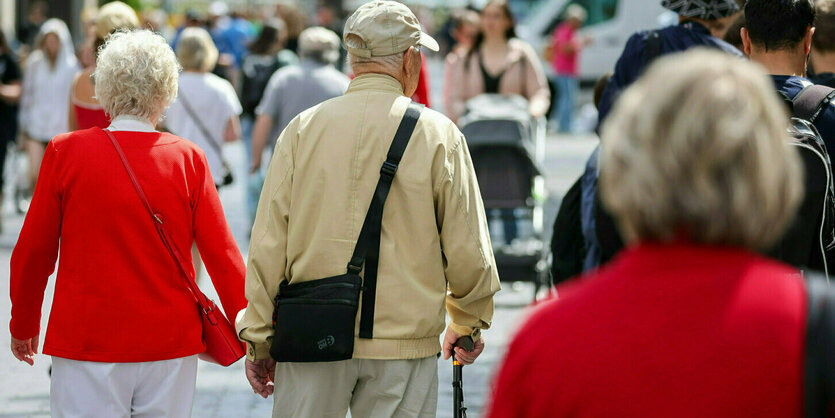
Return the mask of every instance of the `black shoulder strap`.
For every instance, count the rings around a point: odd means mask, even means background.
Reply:
[[[424,106],[413,102],[408,107],[397,130],[386,159],[381,168],[378,182],[350,262],[347,267],[348,273],[358,275],[365,268],[363,279],[362,304],[359,331],[360,338],[373,339],[373,325],[376,294],[376,284],[381,234],[382,220],[384,205],[400,162],[422,111]]]
[[[653,30],[648,33],[644,54],[644,65],[645,69],[657,58],[661,55],[661,47],[662,45],[660,33],[658,30]]]
[[[825,278],[816,274],[807,274],[806,280],[807,292],[807,306],[808,310],[804,359],[804,380],[803,384],[804,398],[804,417],[820,417],[831,416],[832,408],[831,402],[835,397],[835,358],[832,354],[832,349],[835,345],[835,293],[830,288]]]
[[[796,95],[792,101],[793,112],[796,117],[814,123],[817,118],[824,108],[832,102],[835,97],[835,89],[827,86],[817,85],[808,85]]]

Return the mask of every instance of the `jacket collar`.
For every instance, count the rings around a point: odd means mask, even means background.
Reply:
[[[392,93],[402,95],[404,94],[402,86],[399,81],[389,75],[368,73],[358,76],[352,80],[346,93],[347,94],[364,91],[379,91]]]
[[[712,36],[712,34],[708,28],[700,23],[690,20],[685,20],[681,22],[680,21],[679,25],[685,28],[701,34],[706,35]]]

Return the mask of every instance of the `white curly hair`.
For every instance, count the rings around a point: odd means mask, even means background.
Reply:
[[[95,84],[95,95],[111,119],[121,115],[127,115],[150,120],[161,113],[163,109],[176,99],[178,88],[178,79],[181,68],[173,51],[162,37],[148,30],[118,31],[108,37],[98,56],[93,77]]]

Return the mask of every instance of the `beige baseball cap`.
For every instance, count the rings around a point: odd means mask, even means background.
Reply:
[[[418,20],[408,7],[401,3],[395,1],[381,0],[375,0],[361,6],[350,16],[346,22],[343,36],[355,35],[362,39],[365,47],[351,47],[346,41],[346,48],[351,54],[362,57],[383,56],[391,55],[402,52],[413,46],[423,46],[436,53],[439,49],[437,41],[422,31]]]

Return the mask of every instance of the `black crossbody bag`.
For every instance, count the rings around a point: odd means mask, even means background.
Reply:
[[[278,362],[323,362],[347,360],[353,357],[356,318],[362,294],[359,338],[372,339],[382,220],[384,205],[400,162],[424,106],[411,102],[402,119],[381,169],[379,179],[346,273],[342,275],[293,284],[283,281],[275,300],[275,332],[269,354]]]

